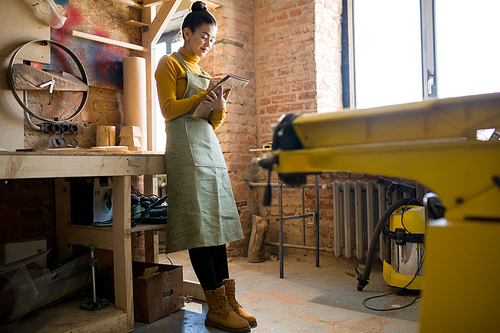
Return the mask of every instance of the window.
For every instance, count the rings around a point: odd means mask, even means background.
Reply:
[[[170,54],[177,51],[183,45],[183,41],[176,38],[178,34],[179,29],[177,29],[163,34],[159,41],[156,45],[155,55],[156,61],[156,67],[162,57],[167,54]],[[157,150],[164,151],[166,146],[165,120],[162,114],[158,99],[156,97],[156,111],[156,139],[155,137]]]
[[[441,98],[500,92],[500,63],[497,59],[500,52],[500,46],[496,40],[500,30],[500,22],[496,16],[500,11],[500,2],[488,0],[478,0],[473,2],[465,0],[344,0],[343,27],[343,66],[342,70],[344,91],[344,108],[366,108],[420,101],[429,98]]]

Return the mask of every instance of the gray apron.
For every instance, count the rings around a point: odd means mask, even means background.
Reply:
[[[217,138],[212,127],[206,119],[196,118],[186,114],[166,122],[167,141],[165,157],[166,161],[168,201],[168,212],[166,253],[174,252],[199,247],[221,245],[244,238],[224,158]],[[187,81],[187,87],[183,99],[199,93],[207,88],[209,81],[190,71],[181,55],[176,52],[175,54],[186,69]]]

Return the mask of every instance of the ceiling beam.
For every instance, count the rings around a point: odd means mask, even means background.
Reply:
[[[175,13],[182,0],[171,0],[168,2],[163,3],[160,9],[151,23],[149,31],[146,33],[148,42],[155,45],[163,33],[170,20]]]

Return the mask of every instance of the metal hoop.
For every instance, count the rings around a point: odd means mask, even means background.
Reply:
[[[9,85],[14,96],[17,101],[28,114],[40,120],[51,123],[67,121],[74,119],[83,109],[87,101],[89,88],[88,79],[84,68],[81,62],[75,54],[65,46],[60,43],[50,40],[33,40],[19,47],[12,57],[9,66]],[[66,119],[58,120],[57,121],[53,120],[46,119],[33,113],[24,103],[20,98],[15,87],[13,76],[13,69],[14,61],[18,53],[26,46],[33,43],[41,43],[47,45],[52,44],[58,47],[66,52],[75,62],[80,72],[83,82],[87,85],[87,90],[83,92],[82,100],[78,108],[71,116]]]

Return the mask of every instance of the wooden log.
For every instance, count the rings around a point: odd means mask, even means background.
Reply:
[[[83,81],[83,80],[73,74],[61,71],[47,70],[41,70],[25,64],[13,64],[13,79],[16,89],[21,90],[51,90],[49,85],[52,79],[52,89],[55,91],[87,91],[88,89],[87,85]]]
[[[253,215],[252,218],[252,227],[247,260],[252,263],[256,263],[265,261],[265,240],[267,232],[269,228],[269,219],[265,219],[259,216]]]

